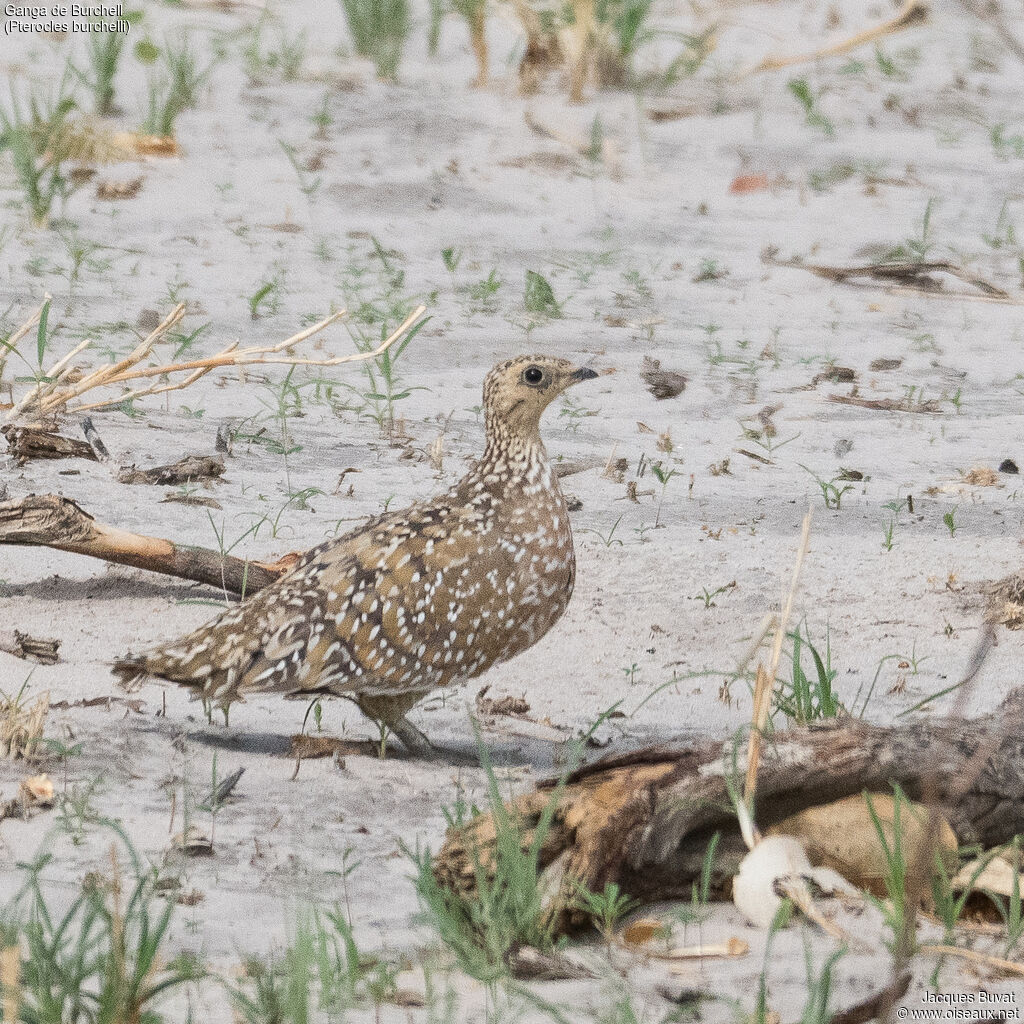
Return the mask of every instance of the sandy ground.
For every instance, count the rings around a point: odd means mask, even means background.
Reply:
[[[979,634],[982,584],[1020,566],[1019,476],[998,473],[989,487],[963,482],[968,470],[1022,459],[1021,250],[1012,231],[1024,200],[1020,107],[1024,66],[953,0],[937,0],[930,23],[849,55],[770,74],[735,76],[769,52],[796,52],[891,15],[886,5],[790,3],[725,7],[717,50],[697,76],[658,94],[598,93],[568,108],[554,78],[537,97],[518,96],[512,71],[520,41],[507,17],[492,17],[493,85],[477,91],[463,25],[446,20],[437,59],[425,55],[423,7],[397,84],[377,83],[368,64],[350,56],[340,7],[330,2],[278,6],[259,34],[266,52],[305,28],[309,50],[297,81],[247,77],[241,57],[257,15],[152,7],[132,36],[188,25],[203,53],[222,51],[200,105],[179,118],[181,158],[103,168],[103,179],[145,178],[137,199],[101,203],[90,186],[71,197],[58,230],[32,230],[11,186],[5,188],[0,283],[7,330],[52,293],[55,353],[91,335],[93,366],[134,345],[139,313],[188,302],[184,333],[209,324],[192,351],[281,340],[335,307],[425,301],[433,318],[399,361],[401,381],[415,389],[397,406],[407,438],[392,446],[358,407],[366,385],[357,366],[330,370],[334,398],[299,371],[286,457],[238,439],[224,481],[208,490],[222,510],[160,502],[168,488],[118,485],[99,463],[0,463],[9,496],[61,492],[103,521],[204,546],[238,542],[232,553],[264,557],[310,546],[388,505],[395,508],[451,485],[482,446],[479,385],[494,360],[533,349],[568,356],[607,372],[546,417],[550,454],[588,466],[562,482],[577,499],[578,590],[562,623],[530,652],[486,675],[491,696],[524,695],[529,717],[482,719],[482,734],[512,792],[557,769],[571,739],[616,701],[627,715],[601,730],[612,751],[666,739],[729,734],[750,719],[749,689],[738,681],[726,703],[718,692],[765,612],[779,606],[807,507],[815,516],[797,607],[817,645],[830,645],[839,696],[851,708],[878,677],[866,716],[884,721],[955,681]],[[436,942],[419,923],[404,845],[440,845],[446,804],[484,798],[479,769],[357,756],[295,764],[287,753],[306,706],[267,697],[233,708],[230,728],[208,723],[183,692],[146,685],[138,713],[120,705],[52,710],[47,733],[82,748],[51,774],[98,814],[119,818],[144,856],[162,863],[187,803],[202,799],[212,775],[245,768],[236,799],[200,828],[215,832],[215,856],[180,865],[183,887],[203,897],[176,917],[172,947],[199,951],[221,966],[280,947],[299,906],[343,897],[342,856],[359,862],[346,887],[360,943],[395,955]],[[6,549],[0,557],[0,622],[62,640],[60,663],[32,670],[29,689],[69,703],[118,693],[107,668],[113,655],[172,637],[206,620],[222,594],[52,551]],[[279,435],[280,374],[215,374],[190,390],[140,402],[138,419],[107,411],[94,419],[117,464],[156,465],[210,450],[221,422]],[[1015,297],[998,303],[947,277],[943,294],[835,282],[761,260],[766,246],[808,262],[855,265],[921,236],[928,203],[927,257],[959,263]],[[110,836],[90,825],[68,837],[43,815],[0,826],[0,893],[15,890],[19,863],[52,842],[48,884],[66,894],[105,859]],[[628,996],[639,1020],[663,1020],[672,1007],[654,992],[666,972],[625,961],[610,966],[595,946],[602,981],[534,986],[572,1019],[611,1019]],[[751,1011],[766,938],[722,907],[702,927],[705,942],[736,934],[752,944],[749,957],[695,967],[684,983],[720,997],[701,1012],[725,1020]],[[789,930],[771,948],[770,1003],[785,1020],[799,1017],[807,992],[801,930]],[[473,754],[472,687],[432,700],[414,719],[454,756]],[[4,40],[0,64],[12,78],[55,78],[78,42]],[[433,1019],[531,1019],[542,1012],[510,994],[490,1003],[482,987],[451,975],[455,1007]],[[834,1007],[869,994],[887,968],[877,928],[870,952],[850,952],[835,968]],[[1002,633],[971,702],[981,712],[1021,681],[1018,637]],[[593,161],[529,127],[524,117],[586,142],[598,117],[615,159]],[[658,402],[639,379],[645,355],[690,377],[682,396]],[[522,303],[525,271],[543,273],[563,307],[562,319],[532,316]],[[937,412],[882,412],[829,401],[855,392],[864,398],[935,400]],[[331,735],[374,735],[352,706],[325,703],[322,728]],[[127,65],[118,84],[124,126],[140,122],[145,95],[140,73]],[[805,77],[834,133],[807,123],[786,82]],[[825,509],[815,475],[829,482],[844,468],[862,473],[836,509]],[[949,964],[941,980],[951,990],[1011,985]],[[688,8],[664,6],[657,24],[689,32],[703,25]],[[0,653],[2,689],[17,688],[30,675],[26,663]],[[195,1020],[224,1019],[222,993],[195,996]],[[316,345],[323,356],[351,351],[350,334],[336,326]],[[913,495],[897,514],[890,551],[883,544],[888,502]],[[73,276],[68,238],[97,246]],[[677,471],[664,489],[642,465],[655,458]],[[764,176],[768,187],[747,193],[729,189],[737,175]],[[772,405],[775,439],[745,435]],[[247,299],[267,281],[276,284],[254,321]],[[922,962],[906,1005],[919,1005],[931,965]],[[280,144],[320,167],[298,178]],[[320,140],[309,117],[325,102],[333,122]],[[814,379],[834,365],[853,369],[856,383]],[[381,1019],[427,1019],[427,1011],[383,1007]],[[0,763],[0,791],[13,790],[22,768]],[[502,285],[488,301],[471,293],[492,272]],[[445,459],[439,472],[426,455],[440,435]],[[611,457],[627,460],[620,480],[601,472]],[[463,255],[451,274],[440,256],[449,246]],[[833,947],[808,933],[819,963]]]

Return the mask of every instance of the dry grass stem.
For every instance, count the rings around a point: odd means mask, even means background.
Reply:
[[[743,795],[746,806],[752,813],[755,798],[762,736],[770,708],[770,701],[779,664],[787,625],[792,612],[793,604],[804,557],[807,550],[812,517],[809,509],[803,521],[800,543],[795,561],[789,590],[781,615],[776,625],[770,664],[768,671],[759,663],[755,687],[752,728],[748,741],[747,757],[748,763]],[[755,827],[753,836],[743,835],[750,849],[757,837]]]
[[[4,695],[0,696],[0,755],[11,760],[32,758],[36,747],[42,735],[47,714],[50,706],[49,691],[42,693],[31,705],[26,702],[22,691],[11,697]]]
[[[925,944],[919,947],[919,951],[926,954],[957,957],[990,967],[999,971],[1024,976],[1024,963],[1010,960],[974,950],[956,946],[943,944]]]
[[[841,40],[808,53],[783,57],[768,56],[757,65],[740,74],[739,79],[759,72],[777,70],[803,63],[808,63],[825,57],[841,55],[861,46],[925,21],[928,16],[928,5],[922,0],[906,0],[904,6],[893,18]]]

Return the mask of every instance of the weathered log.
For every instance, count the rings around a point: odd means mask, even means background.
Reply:
[[[717,889],[725,888],[745,850],[728,790],[742,780],[747,758],[742,743],[708,741],[689,746],[658,746],[603,759],[572,774],[559,791],[557,780],[548,780],[510,804],[508,810],[522,825],[526,845],[533,842],[537,826],[551,799],[558,802],[540,850],[540,866],[555,865],[564,882],[553,904],[561,928],[581,922],[565,908],[577,883],[599,893],[610,880],[636,899],[647,901],[690,897],[691,883],[699,877],[708,842],[715,832],[723,833],[712,879]],[[1024,829],[1024,689],[1014,692],[995,712],[969,722],[915,722],[902,726],[878,726],[851,719],[792,730],[774,737],[762,755],[757,793],[757,822],[763,829],[798,811],[864,791],[887,791],[896,783],[914,800],[933,790],[960,843],[979,842],[986,847],[1003,843]],[[477,861],[490,871],[495,847],[495,821],[489,813],[449,832],[433,868],[440,883],[456,891],[470,893],[476,885]]]
[[[33,459],[51,459],[80,458],[97,461],[97,457],[91,445],[86,442],[64,436],[54,431],[36,427],[18,426],[7,424],[0,429],[6,440],[10,454],[21,463]]]
[[[208,549],[175,544],[171,541],[133,533],[97,522],[73,501],[56,495],[32,495],[23,499],[0,503],[0,544],[45,546],[211,585],[238,594],[252,594],[275,581],[296,563],[299,555],[291,553],[272,563],[249,561]]]

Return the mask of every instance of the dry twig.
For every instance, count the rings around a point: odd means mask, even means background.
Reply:
[[[1012,298],[1006,291],[948,261],[919,262],[915,261],[896,261],[847,267],[805,263],[799,259],[779,260],[776,249],[770,247],[761,252],[762,261],[768,265],[805,270],[813,274],[840,283],[853,279],[865,277],[880,281],[895,283],[922,293],[964,297],[965,293],[945,291],[940,281],[929,275],[936,273],[946,273],[978,289],[986,298],[1007,302]]]
[[[294,347],[348,315],[344,309],[275,345],[239,348],[236,340],[214,355],[184,362],[143,367],[139,364],[150,355],[156,343],[183,318],[186,307],[182,302],[124,359],[93,371],[72,382],[74,358],[92,343],[88,338],[55,363],[6,415],[7,423],[22,418],[45,419],[61,412],[75,412],[101,408],[138,398],[186,388],[216,368],[274,364],[313,366],[332,366],[376,358],[407,334],[425,314],[425,307],[418,306],[392,334],[373,350],[325,359],[304,358],[293,354]],[[157,380],[104,399],[73,405],[69,403],[101,387],[115,387],[153,378]],[[11,339],[23,337],[41,315],[41,307]],[[186,375],[172,381],[167,380],[173,375]]]
[[[757,65],[740,74],[739,78],[765,71],[777,70],[798,64],[811,62],[826,57],[844,54],[865,44],[923,22],[928,18],[928,5],[922,0],[906,0],[904,6],[893,18],[841,40],[804,54],[788,56],[770,56],[765,58]]]

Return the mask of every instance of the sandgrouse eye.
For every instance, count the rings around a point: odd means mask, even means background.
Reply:
[[[484,455],[458,484],[444,495],[377,517],[346,535],[310,550],[285,576],[187,636],[150,651],[116,660],[114,670],[129,686],[150,675],[191,688],[195,696],[224,708],[249,693],[274,692],[301,698],[318,692],[353,697],[365,714],[390,728],[410,750],[425,754],[431,749],[424,735],[404,717],[428,692],[468,680],[528,649],[549,631],[567,608],[576,578],[573,540],[565,503],[539,433],[539,420],[546,406],[569,386],[598,376],[595,372],[549,356],[527,356],[499,364],[487,375],[483,388],[486,436]],[[535,386],[525,396],[519,381]]]

